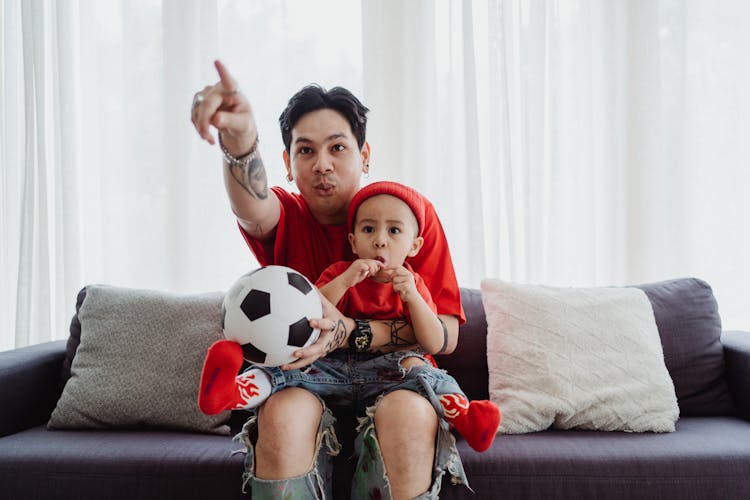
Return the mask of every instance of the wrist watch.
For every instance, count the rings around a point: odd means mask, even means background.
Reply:
[[[363,320],[355,319],[355,329],[351,334],[349,338],[349,345],[352,350],[359,353],[367,352],[371,345],[373,336],[369,321]]]

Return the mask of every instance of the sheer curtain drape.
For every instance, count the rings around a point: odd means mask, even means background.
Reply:
[[[258,265],[239,235],[224,190],[218,150],[198,140],[188,117],[193,93],[217,78],[212,62],[219,56],[232,70],[251,99],[261,130],[261,148],[272,184],[286,184],[281,159],[282,146],[277,122],[279,113],[292,93],[312,80],[328,86],[341,83],[361,95],[360,4],[343,0],[326,2],[339,16],[324,15],[313,2],[168,0],[141,2],[121,0],[8,0],[0,3],[1,79],[0,178],[0,349],[65,337],[79,288],[91,282],[138,288],[154,288],[184,293],[226,289],[238,275]],[[343,44],[327,32],[349,40]]]
[[[750,329],[742,285],[750,279],[748,222],[750,195],[750,70],[745,61],[750,48],[750,6],[739,0],[578,1],[572,0],[410,0],[244,1],[6,0],[0,4],[0,162],[0,349],[64,337],[78,289],[89,282],[186,292],[222,289],[255,263],[238,234],[224,193],[217,151],[197,139],[187,118],[193,92],[216,79],[211,60],[222,57],[250,97],[259,122],[262,151],[272,184],[284,184],[277,116],[291,94],[308,82],[350,87],[372,110],[368,136],[373,148],[371,180],[390,178],[416,186],[435,202],[448,235],[461,285],[476,287],[484,276],[554,285],[620,285],[690,275],[704,278],[715,288],[725,326]]]
[[[750,46],[750,7],[743,1],[708,2],[675,0],[602,2],[538,0],[408,1],[364,1],[365,91],[378,119],[369,136],[377,144],[374,175],[399,179],[423,189],[436,202],[448,234],[461,284],[476,286],[485,277],[562,286],[631,284],[690,275],[708,280],[717,296],[725,326],[750,328],[750,316],[742,288],[750,277],[750,225],[750,142],[750,67],[744,62]],[[392,22],[395,12],[402,13],[401,21]]]

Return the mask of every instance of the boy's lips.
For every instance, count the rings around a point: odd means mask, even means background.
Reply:
[[[374,259],[384,264],[386,263],[386,261],[384,257],[380,256],[375,256]]]

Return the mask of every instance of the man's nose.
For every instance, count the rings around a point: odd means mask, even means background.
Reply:
[[[317,160],[314,167],[314,172],[317,173],[324,174],[333,171],[333,165],[332,158],[328,155],[324,153],[318,155]]]

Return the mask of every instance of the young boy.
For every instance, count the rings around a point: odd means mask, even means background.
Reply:
[[[348,214],[349,240],[353,251],[359,258],[353,262],[341,261],[329,266],[321,275],[316,284],[322,294],[344,314],[352,318],[391,319],[405,318],[411,325],[420,349],[386,355],[379,379],[363,383],[369,388],[380,393],[398,389],[408,389],[422,393],[476,451],[485,451],[493,442],[501,417],[499,409],[490,401],[468,401],[455,380],[446,373],[427,361],[423,351],[437,352],[443,344],[443,329],[429,291],[418,274],[414,273],[406,261],[422,250],[423,240],[421,233],[424,223],[424,208],[421,195],[410,188],[394,182],[377,182],[362,188],[351,201]],[[248,409],[259,405],[277,389],[266,371],[259,367],[251,367],[236,378],[234,387],[226,387],[225,395],[200,405],[207,414],[228,409]],[[331,374],[314,367],[306,372],[284,373],[286,386],[293,385],[305,387],[325,398],[336,390],[324,382],[342,374]],[[407,370],[400,364],[405,358],[420,358],[425,363]],[[358,352],[366,351],[369,345],[351,346]],[[358,342],[367,343],[367,338],[358,338]]]

